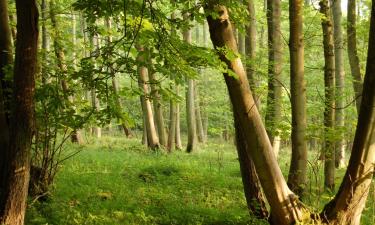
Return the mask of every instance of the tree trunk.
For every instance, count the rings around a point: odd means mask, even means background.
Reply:
[[[332,141],[332,133],[334,128],[335,114],[335,60],[334,47],[333,30],[332,17],[330,12],[330,8],[328,0],[321,0],[319,4],[320,4],[320,12],[322,15],[323,43],[324,51],[324,58],[325,62],[324,71],[325,97],[324,122],[324,163],[325,187],[331,190],[334,190],[335,164],[335,144],[333,139]]]
[[[281,80],[282,60],[282,42],[281,31],[281,4],[280,0],[267,0],[267,8],[268,42],[268,93],[267,100],[266,125],[267,132],[277,158],[280,146],[280,132],[278,124],[280,123],[281,117],[281,102],[282,88],[280,84]]]
[[[248,208],[251,216],[255,216],[259,219],[268,219],[268,212],[262,191],[260,182],[257,174],[255,168],[254,164],[248,154],[249,150],[247,150],[247,145],[245,141],[245,137],[242,132],[240,123],[237,117],[234,117],[236,141],[236,146],[239,158],[239,161],[242,178],[243,186]]]
[[[143,93],[141,97],[141,101],[144,119],[146,129],[147,133],[147,139],[148,145],[151,149],[155,150],[155,149],[159,148],[159,138],[158,138],[153,114],[152,107],[149,94],[148,82],[148,71],[147,67],[143,66],[139,66],[138,71],[139,74],[138,79],[139,88]],[[139,53],[138,58],[137,56],[137,61],[143,64],[145,60],[143,55],[144,51],[145,51],[143,47],[138,47]]]
[[[227,64],[229,69],[233,70],[237,74],[236,78],[227,74],[224,75],[233,107],[234,114],[239,120],[244,137],[248,146],[247,151],[253,160],[263,188],[272,210],[272,217],[271,219],[274,224],[285,225],[289,225],[296,221],[300,221],[303,213],[297,197],[289,189],[278,165],[270,142],[261,118],[252,96],[246,75],[241,60],[237,58],[229,60],[222,54],[218,52],[221,60]],[[212,3],[206,5],[207,19],[210,29],[211,39],[216,49],[219,48],[227,47],[237,53],[237,47],[233,33],[227,9],[223,6],[217,5]],[[213,18],[211,13],[218,13],[218,17]]]
[[[257,33],[256,28],[256,17],[255,12],[254,1],[252,0],[248,0],[248,9],[250,16],[249,23],[247,27],[246,28],[247,33],[245,41],[245,45],[246,57],[249,62],[250,60],[250,64],[246,66],[246,71],[252,93],[253,93],[253,98],[255,99],[258,109],[260,109],[260,96],[256,96],[256,89],[258,86],[257,81],[255,77],[255,71],[256,49],[256,37]]]
[[[94,86],[91,89],[90,94],[91,92],[91,104],[94,110],[97,112],[100,110],[100,102],[97,96],[95,84],[94,82]],[[91,51],[94,51],[99,49],[100,47],[99,38],[97,34],[91,37]],[[97,126],[91,128],[92,134],[93,135],[97,138],[101,138],[102,134],[101,129],[101,127]],[[94,63],[94,67],[97,67],[96,63]]]
[[[8,7],[7,0],[0,0],[0,65],[0,144],[1,148],[0,153],[0,198],[1,200],[1,194],[6,186],[5,185],[5,175],[2,171],[6,170],[5,166],[7,161],[6,158],[6,151],[8,150],[9,138],[9,113],[8,113],[10,109],[9,105],[10,99],[9,92],[5,91],[10,87],[9,83],[4,80],[8,67],[13,63],[12,48],[12,40],[11,31],[9,26],[9,22]]]
[[[375,1],[373,0],[369,35],[369,42],[367,63],[361,107],[359,113],[358,122],[353,145],[352,152],[347,170],[338,192],[333,200],[326,206],[321,214],[324,219],[331,224],[344,225],[359,225],[361,216],[369,191],[374,172],[375,154],[375,70]]]
[[[303,0],[289,0],[289,11],[290,33],[289,47],[290,55],[290,81],[292,118],[292,131],[291,135],[292,149],[292,154],[288,180],[289,187],[296,193],[302,197],[306,183],[307,155],[306,132],[306,99],[304,73],[304,50],[303,27]]]
[[[37,65],[38,24],[38,9],[35,1],[31,1],[16,0],[17,20],[17,34],[16,53],[13,82],[14,86],[13,91],[13,99],[10,128],[10,142],[6,158],[7,162],[6,169],[1,172],[6,174],[5,178],[5,188],[1,194],[0,199],[0,224],[11,225],[20,225],[24,224],[24,220],[30,172],[30,167],[31,147],[34,130],[34,106],[35,76]]]
[[[176,120],[175,137],[175,145],[176,149],[181,150],[182,148],[181,134],[180,123],[180,103],[178,102],[176,102]],[[176,85],[176,95],[179,95],[180,89],[179,85],[177,83]]]
[[[205,143],[206,137],[205,139],[204,133],[202,117],[201,112],[199,93],[198,89],[198,85],[195,85],[194,92],[195,90],[195,106],[196,124],[198,139],[198,141],[201,143]]]
[[[167,146],[167,150],[168,152],[172,152],[174,148],[175,139],[176,133],[176,123],[177,117],[176,108],[176,104],[175,100],[171,99],[170,102],[170,106],[169,119],[170,117],[169,126],[168,139]]]
[[[331,0],[332,4],[333,20],[334,24],[335,56],[335,65],[336,97],[336,103],[335,126],[340,132],[340,140],[336,141],[335,148],[336,155],[335,156],[335,166],[338,168],[343,168],[345,165],[345,142],[343,130],[344,126],[345,113],[344,109],[345,105],[344,100],[345,86],[344,88],[345,82],[344,57],[344,45],[341,22],[342,18],[341,4],[341,0]]]
[[[348,54],[351,72],[352,77],[353,81],[353,87],[355,95],[357,112],[359,112],[360,107],[361,103],[362,93],[362,82],[359,59],[357,51],[356,16],[356,0],[348,0],[347,19],[347,36]]]
[[[196,141],[197,137],[196,132],[196,123],[195,108],[194,99],[195,101],[194,92],[195,82],[193,79],[187,78],[187,82],[186,101],[186,107],[187,123],[188,143],[187,141],[186,151],[189,153],[194,152],[196,149]],[[187,30],[183,32],[183,36],[184,40],[185,41],[190,44],[191,42],[191,30]]]

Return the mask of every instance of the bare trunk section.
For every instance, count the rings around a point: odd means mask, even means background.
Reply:
[[[195,108],[194,99],[195,101],[194,92],[195,82],[193,79],[187,78],[187,82],[186,101],[187,127],[188,141],[187,143],[186,150],[189,153],[194,152],[196,149],[196,141],[197,137],[196,132],[196,121]],[[184,40],[185,41],[190,44],[191,42],[191,30],[187,30],[183,32],[183,36]]]
[[[326,206],[321,214],[324,219],[331,224],[344,225],[359,225],[361,216],[369,191],[374,172],[375,154],[375,67],[375,1],[373,0],[372,5],[368,54],[366,72],[364,80],[364,86],[361,107],[359,113],[358,122],[351,155],[347,170],[338,192],[333,200]]]
[[[202,117],[201,112],[199,93],[198,89],[198,85],[195,85],[194,92],[195,90],[195,106],[196,124],[198,140],[201,143],[205,143],[206,139],[204,132],[203,125]]]
[[[17,34],[16,53],[13,82],[14,82],[12,108],[10,128],[10,142],[6,157],[7,161],[6,169],[1,172],[6,174],[5,179],[5,188],[2,192],[0,198],[0,224],[11,225],[20,225],[24,224],[24,220],[30,173],[30,167],[31,147],[34,130],[34,105],[35,77],[37,65],[38,24],[38,9],[35,1],[30,1],[16,0],[17,20]]]
[[[348,54],[351,71],[353,82],[353,87],[355,94],[357,112],[359,112],[360,107],[361,103],[362,93],[362,80],[360,68],[360,64],[358,55],[357,50],[357,45],[356,22],[356,0],[348,0],[347,21],[347,36]]]
[[[324,71],[325,97],[324,124],[324,163],[325,187],[331,190],[334,190],[335,164],[335,144],[333,139],[332,141],[332,133],[334,128],[335,116],[335,59],[334,48],[333,29],[332,18],[329,4],[328,0],[321,0],[319,4],[320,6],[320,12],[322,15],[323,43],[324,51],[324,58],[325,62]]]
[[[290,55],[290,81],[292,118],[292,131],[291,135],[292,149],[292,154],[288,180],[289,188],[302,197],[303,196],[306,183],[307,157],[306,130],[306,86],[304,78],[304,50],[303,27],[303,0],[289,0],[289,11],[290,33],[289,47]]]
[[[175,145],[176,149],[181,150],[182,148],[181,134],[180,123],[180,103],[178,102],[176,102],[176,120],[175,137]],[[178,84],[176,84],[176,95],[179,95],[180,91],[180,88]]]
[[[332,4],[333,20],[334,24],[335,56],[335,65],[336,97],[336,102],[335,127],[342,131],[345,125],[345,113],[344,109],[345,105],[344,100],[345,85],[344,54],[344,45],[342,29],[341,20],[342,22],[341,0],[331,0]],[[340,140],[336,141],[335,148],[335,166],[338,168],[343,168],[345,165],[345,140],[343,132],[340,132]]]
[[[243,186],[248,208],[250,212],[250,216],[254,216],[259,219],[268,219],[268,212],[262,191],[260,182],[257,174],[255,168],[254,164],[248,154],[249,150],[247,150],[248,147],[245,141],[245,137],[242,132],[240,123],[237,117],[234,117],[236,142],[236,146],[239,158],[239,161],[242,178]]]
[[[248,146],[247,151],[253,160],[263,188],[272,210],[272,217],[271,219],[274,224],[284,225],[288,225],[301,220],[303,210],[296,196],[289,189],[278,165],[273,150],[254,100],[252,96],[247,78],[241,60],[238,58],[232,60],[228,60],[225,55],[218,53],[223,62],[238,75],[237,79],[224,73],[224,76],[228,89],[233,107],[234,114],[239,120],[244,137]],[[227,47],[237,53],[237,48],[230,21],[227,9],[223,6],[211,3],[206,6],[206,10],[208,14],[207,19],[210,29],[211,39],[216,49],[217,48]],[[212,11],[218,13],[218,17],[214,19],[211,15]]]
[[[141,97],[141,101],[143,114],[144,118],[144,124],[146,128],[147,134],[147,141],[149,148],[153,149],[154,150],[158,148],[159,148],[159,138],[158,138],[155,124],[154,119],[150,97],[149,89],[148,85],[149,81],[148,76],[148,71],[147,67],[143,66],[139,66],[138,71],[139,75],[138,77],[138,81],[139,87],[143,93]],[[145,62],[144,56],[143,55],[144,51],[145,51],[143,47],[138,46],[138,49],[139,53],[137,59],[138,62],[142,64]]]
[[[280,84],[281,80],[282,60],[282,48],[281,25],[281,4],[280,0],[267,0],[267,14],[268,36],[268,94],[267,99],[266,126],[267,132],[274,150],[276,156],[277,158],[280,146],[280,132],[278,124],[280,123],[281,117],[281,102],[282,88]]]
[[[169,119],[170,117],[169,126],[168,138],[167,145],[167,150],[168,152],[172,152],[174,148],[175,144],[176,130],[176,122],[177,118],[176,107],[176,103],[172,98],[170,101],[170,106]]]

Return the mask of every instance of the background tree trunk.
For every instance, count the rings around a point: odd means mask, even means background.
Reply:
[[[360,107],[361,103],[362,87],[362,80],[360,68],[360,64],[357,51],[357,46],[356,23],[356,0],[348,0],[347,23],[347,34],[348,54],[351,71],[353,82],[353,87],[355,94],[357,112],[359,112]]]
[[[280,146],[280,139],[278,125],[281,119],[281,99],[282,91],[280,83],[281,81],[282,59],[282,53],[281,20],[281,4],[280,0],[267,0],[267,14],[268,36],[268,95],[267,100],[266,125],[267,132],[277,158]]]
[[[332,134],[334,128],[335,114],[335,60],[334,47],[333,30],[332,17],[330,12],[330,8],[328,0],[321,0],[319,4],[320,4],[320,12],[322,15],[323,43],[324,51],[324,58],[325,62],[324,71],[325,97],[324,124],[324,163],[325,187],[331,190],[334,190],[335,164],[335,144],[331,134]]]
[[[22,225],[24,221],[28,188],[30,173],[30,166],[31,146],[34,129],[34,100],[35,82],[34,78],[36,73],[37,61],[38,27],[38,9],[35,1],[31,1],[16,0],[17,20],[17,34],[16,53],[13,83],[14,81],[13,95],[12,114],[10,126],[10,142],[6,157],[7,161],[6,169],[1,172],[6,174],[5,187],[0,197],[0,224],[11,225]]]
[[[375,1],[372,1],[372,11],[371,15],[369,43],[366,72],[361,106],[359,113],[358,122],[353,145],[352,152],[347,170],[338,192],[335,197],[324,209],[321,215],[325,220],[331,224],[348,225],[359,225],[361,214],[364,208],[369,191],[374,172],[375,154],[375,70]]]
[[[336,151],[335,160],[335,165],[337,168],[341,168],[345,166],[345,142],[343,129],[345,125],[344,123],[345,115],[344,107],[345,107],[344,99],[345,86],[344,88],[345,83],[344,56],[344,45],[341,22],[342,18],[341,4],[341,0],[331,0],[332,4],[333,20],[334,24],[335,56],[335,64],[336,98],[336,102],[335,127],[340,131],[339,138],[335,145],[335,153]]]
[[[291,135],[292,149],[292,154],[288,180],[289,188],[302,197],[306,183],[307,154],[306,133],[306,98],[304,74],[304,50],[303,27],[303,0],[289,0],[289,11],[290,33],[289,47],[290,55],[290,82],[291,98],[292,120],[292,131]]]

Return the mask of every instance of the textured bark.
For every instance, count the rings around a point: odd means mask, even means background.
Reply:
[[[335,164],[335,144],[330,134],[331,134],[334,128],[335,116],[335,58],[334,49],[333,28],[331,11],[328,0],[321,0],[319,4],[320,4],[320,12],[322,15],[323,45],[324,49],[324,59],[325,63],[324,70],[325,98],[324,121],[324,163],[325,187],[331,190],[334,190]]]
[[[258,109],[260,109],[260,96],[257,96],[256,92],[257,86],[258,88],[258,83],[255,76],[255,71],[256,49],[256,41],[257,41],[256,37],[257,33],[256,28],[256,17],[255,12],[254,1],[252,0],[248,0],[248,5],[247,5],[250,16],[249,23],[246,28],[247,36],[246,34],[245,45],[246,57],[249,62],[250,60],[250,64],[246,66],[246,71],[252,93],[257,105]]]
[[[321,214],[324,219],[330,224],[339,225],[359,225],[361,216],[369,191],[374,172],[375,154],[375,66],[375,1],[373,0],[372,7],[368,54],[366,72],[364,80],[364,86],[361,107],[359,113],[358,122],[353,145],[352,152],[347,170],[338,192],[333,200],[326,206]]]
[[[331,0],[332,4],[333,19],[334,25],[334,36],[335,44],[334,42],[335,50],[335,65],[336,97],[336,106],[335,123],[335,127],[342,131],[345,125],[345,113],[344,109],[345,105],[344,98],[345,89],[344,84],[345,86],[344,53],[344,45],[342,27],[341,23],[342,19],[341,0]],[[335,153],[336,151],[335,160],[335,165],[337,168],[341,168],[345,166],[345,141],[343,132],[340,133],[340,138],[335,144]]]
[[[142,65],[138,67],[138,84],[140,89],[143,93],[141,97],[141,101],[144,119],[144,121],[147,133],[147,141],[149,148],[154,149],[152,150],[159,148],[159,138],[158,138],[155,124],[154,119],[150,97],[149,89],[148,85],[149,81],[148,76],[148,68]],[[143,47],[138,47],[139,54],[137,58],[137,60],[140,64],[144,64],[145,60],[143,55],[144,51]]]
[[[360,107],[361,103],[362,87],[362,80],[360,68],[360,64],[358,55],[357,50],[357,45],[356,22],[356,0],[348,0],[347,21],[347,36],[348,54],[351,72],[352,77],[353,81],[353,87],[355,94],[357,112],[359,112]]]
[[[307,154],[306,131],[306,91],[304,76],[304,51],[303,28],[303,0],[289,0],[289,11],[290,33],[289,47],[290,55],[290,73],[292,120],[292,131],[291,135],[292,149],[292,154],[288,180],[289,188],[302,197],[306,183]]]
[[[280,0],[267,0],[267,14],[268,36],[268,94],[267,98],[266,125],[267,132],[277,158],[280,146],[280,138],[278,126],[280,122],[281,118],[281,103],[282,88],[280,84],[281,80],[282,60],[282,48],[281,25],[281,4]]]
[[[245,141],[245,137],[242,132],[241,127],[239,120],[235,116],[235,126],[236,146],[239,158],[240,169],[241,173],[245,196],[250,214],[250,216],[254,216],[259,219],[268,219],[268,212],[262,191],[260,182],[257,174],[255,168],[254,164],[248,154],[247,145]]]
[[[194,92],[195,82],[193,79],[187,78],[186,102],[186,106],[187,126],[188,140],[186,148],[186,151],[190,153],[195,151],[196,149],[197,136],[196,133],[196,123],[195,108],[194,99],[195,101]],[[183,32],[183,36],[184,40],[188,43],[191,43],[191,30],[187,30]]]
[[[9,25],[9,21],[7,0],[0,0],[0,64],[0,147],[1,145],[0,152],[0,196],[3,191],[5,183],[5,175],[2,171],[6,170],[5,169],[6,161],[6,152],[8,148],[9,140],[9,101],[10,99],[9,94],[6,90],[10,88],[8,83],[4,79],[6,72],[8,68],[13,62],[12,54],[12,50],[11,31]]]
[[[238,118],[241,126],[246,143],[248,145],[247,152],[253,160],[263,188],[268,201],[271,207],[272,215],[271,221],[275,224],[284,225],[291,224],[302,219],[302,208],[296,196],[289,189],[278,165],[260,115],[253,99],[247,78],[241,60],[237,58],[231,60],[227,59],[224,55],[218,52],[221,60],[227,64],[230,69],[237,74],[237,78],[224,74],[225,81],[227,85],[231,101],[233,106],[234,116]],[[216,5],[214,1],[206,5],[206,10],[209,13],[207,19],[210,29],[211,39],[215,48],[227,47],[237,53],[237,47],[233,33],[227,9],[224,6]],[[211,16],[212,10],[220,15],[214,18]]]
[[[35,76],[37,65],[38,21],[38,12],[36,2],[31,0],[30,1],[16,0],[17,20],[17,32],[16,55],[14,68],[13,87],[12,116],[10,120],[10,142],[6,157],[7,163],[5,169],[1,172],[6,174],[5,179],[5,188],[1,194],[0,199],[0,224],[11,225],[20,225],[24,224],[24,220],[26,205],[30,172],[30,166],[31,146],[34,129],[34,106]]]

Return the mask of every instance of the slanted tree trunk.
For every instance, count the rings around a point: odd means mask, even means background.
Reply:
[[[2,196],[1,194],[6,186],[5,181],[5,173],[4,173],[7,160],[6,154],[8,149],[9,139],[9,109],[10,111],[9,102],[10,98],[9,93],[5,91],[9,88],[9,83],[4,80],[9,67],[13,63],[12,48],[12,40],[11,31],[9,26],[9,22],[8,7],[7,0],[0,0],[0,65],[0,144],[1,148],[0,149],[0,201]]]
[[[268,211],[266,205],[258,176],[256,172],[254,164],[248,154],[247,145],[244,136],[242,132],[240,122],[236,116],[234,119],[235,130],[236,146],[239,158],[240,169],[242,177],[243,186],[248,208],[250,213],[250,216],[254,216],[259,219],[268,219]]]
[[[188,140],[186,148],[186,151],[189,153],[194,152],[196,149],[196,143],[197,139],[196,130],[196,121],[195,108],[194,99],[195,101],[194,92],[195,82],[193,79],[187,78],[186,102],[187,127]],[[187,30],[183,32],[183,36],[184,40],[185,41],[190,44],[192,40],[191,39],[191,30]]]
[[[296,196],[289,189],[278,165],[270,142],[261,118],[252,96],[247,78],[241,60],[237,58],[229,60],[222,54],[218,52],[221,60],[227,64],[229,69],[233,70],[237,74],[237,78],[224,74],[225,81],[227,85],[230,97],[233,107],[234,116],[239,119],[245,140],[248,146],[247,151],[254,163],[266,196],[271,207],[272,215],[271,219],[274,224],[283,225],[288,225],[301,220],[303,210]],[[219,48],[227,47],[237,53],[237,47],[227,9],[223,6],[215,4],[214,0],[205,6],[212,41],[216,49]],[[218,13],[218,17],[211,16],[213,12]]]
[[[144,119],[144,124],[146,128],[147,134],[147,142],[149,147],[153,150],[159,148],[159,138],[158,138],[155,124],[154,119],[150,97],[149,89],[148,84],[149,81],[148,76],[148,71],[147,67],[143,66],[139,66],[138,69],[139,76],[138,77],[138,82],[140,90],[143,92],[141,99],[142,108]],[[143,57],[144,51],[145,51],[143,47],[139,46],[138,45],[138,49],[139,53],[137,59],[137,61],[141,64],[145,62],[144,55]]]
[[[258,85],[255,76],[255,71],[256,49],[256,37],[257,33],[256,28],[256,17],[255,12],[254,1],[252,0],[248,0],[248,5],[247,5],[250,16],[249,23],[246,28],[247,33],[245,41],[245,45],[246,57],[249,62],[250,60],[250,64],[246,66],[246,71],[252,93],[257,105],[258,109],[260,109],[260,96],[256,96],[256,89]]]
[[[331,0],[332,4],[333,19],[334,25],[334,36],[335,44],[334,42],[335,50],[335,64],[336,98],[336,102],[335,127],[342,131],[345,125],[345,116],[344,105],[345,107],[344,99],[345,85],[344,54],[344,45],[341,22],[342,18],[341,4],[341,0]],[[337,168],[341,168],[345,166],[345,142],[344,133],[340,132],[339,136],[340,136],[339,140],[335,143],[335,153],[336,151],[335,160],[335,165]]]
[[[361,214],[364,208],[369,191],[374,172],[375,154],[375,70],[375,1],[373,0],[372,5],[371,20],[368,52],[366,72],[365,76],[361,106],[359,113],[358,122],[353,145],[352,152],[347,170],[338,192],[333,200],[326,206],[321,214],[324,219],[331,224],[344,225],[359,225]]]
[[[332,139],[332,133],[334,128],[335,114],[335,59],[334,48],[333,29],[332,18],[329,4],[328,0],[320,0],[320,12],[322,15],[323,43],[324,51],[324,58],[325,62],[324,71],[325,97],[324,122],[324,167],[325,183],[325,187],[331,190],[334,190],[335,164],[335,143]]]
[[[268,36],[268,95],[267,100],[266,125],[267,132],[277,158],[280,146],[280,132],[278,124],[280,123],[281,117],[281,102],[282,88],[280,84],[281,80],[282,60],[282,48],[281,25],[281,4],[280,0],[267,0],[267,14]]]
[[[290,33],[289,47],[290,55],[290,83],[292,115],[292,131],[291,135],[292,149],[292,154],[288,180],[289,188],[302,197],[306,183],[307,155],[306,132],[306,99],[304,73],[304,50],[303,27],[303,0],[289,0],[289,11]]]
[[[347,38],[348,54],[351,72],[352,77],[353,81],[353,87],[355,95],[357,111],[358,113],[360,108],[361,103],[362,87],[362,80],[360,68],[360,64],[358,55],[357,50],[357,46],[356,23],[356,0],[348,0],[347,19]]]
[[[17,20],[17,32],[16,55],[14,68],[13,87],[13,95],[12,108],[10,122],[10,141],[6,156],[7,164],[1,172],[5,174],[4,190],[2,190],[0,198],[0,224],[11,225],[20,225],[24,224],[24,220],[30,173],[30,169],[31,147],[34,130],[34,105],[35,77],[37,65],[38,23],[38,9],[35,1],[31,1],[16,0]]]

